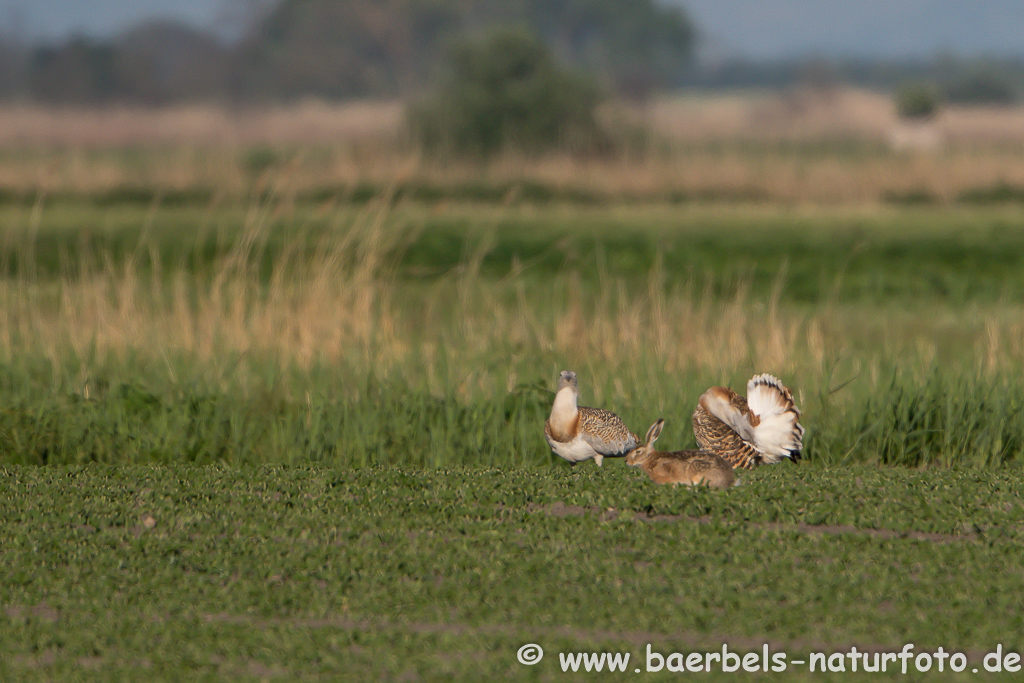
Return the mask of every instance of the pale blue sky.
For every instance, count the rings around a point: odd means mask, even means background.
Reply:
[[[890,57],[928,57],[944,51],[965,55],[1024,56],[1024,0],[677,0],[686,7],[705,34],[705,50],[732,55],[741,54],[756,58],[806,55]]]
[[[818,54],[826,56],[929,57],[943,50],[969,56],[978,54],[1024,56],[1024,0],[670,0],[683,3],[705,35],[702,52],[706,57],[743,55],[754,58],[774,58]],[[219,20],[225,0],[0,0],[0,25],[6,33],[19,22],[30,40],[61,38],[75,31],[97,36],[109,36],[148,18],[175,17],[201,26],[226,28]],[[20,22],[11,21],[20,14]]]
[[[220,0],[0,0],[0,23],[4,28],[4,33],[9,33],[13,25],[24,29],[30,39],[58,39],[75,32],[93,36],[108,37],[145,20],[163,17],[180,19],[204,27],[212,26],[217,20],[222,4]]]

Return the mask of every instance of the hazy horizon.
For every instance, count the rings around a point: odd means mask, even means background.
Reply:
[[[943,52],[965,56],[1024,57],[1024,1],[1008,0],[862,0],[672,0],[684,6],[701,32],[700,55],[706,60],[743,56],[755,60],[773,60],[809,56],[902,59],[928,58]],[[157,19],[175,19],[223,34],[231,30],[223,15],[224,2],[215,0],[0,0],[0,22],[4,35],[16,34],[24,42],[55,42],[75,33],[107,39],[140,23]]]
[[[860,57],[894,59],[928,58],[943,52],[967,56],[1024,57],[1024,2],[1017,0],[806,0],[674,0],[685,7],[703,35],[702,50],[705,55],[742,56],[754,59],[776,59],[818,55],[830,57]]]

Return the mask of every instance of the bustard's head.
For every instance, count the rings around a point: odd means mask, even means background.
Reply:
[[[578,389],[576,373],[569,370],[565,370],[560,373],[556,392],[566,387],[573,387],[574,392],[578,394]]]

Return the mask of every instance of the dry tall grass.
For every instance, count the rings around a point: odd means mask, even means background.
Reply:
[[[754,368],[819,380],[840,360],[851,374],[869,374],[872,385],[880,380],[880,369],[897,358],[902,365],[926,367],[942,352],[962,368],[997,373],[1024,363],[1024,311],[1007,305],[968,311],[900,311],[822,303],[810,309],[782,305],[783,274],[766,302],[755,302],[742,287],[733,299],[722,301],[697,282],[667,288],[659,265],[648,274],[646,291],[637,293],[615,279],[602,279],[597,288],[583,289],[578,275],[567,271],[539,290],[514,274],[498,282],[479,274],[486,245],[465,260],[451,276],[427,287],[414,287],[396,278],[385,257],[412,235],[392,221],[385,204],[368,207],[350,230],[322,240],[313,258],[289,251],[276,260],[268,282],[261,279],[255,265],[267,233],[267,209],[253,209],[244,238],[209,271],[195,272],[160,265],[157,251],[150,252],[156,267],[144,271],[139,264],[147,245],[119,266],[104,254],[83,254],[59,282],[37,281],[30,272],[0,279],[0,355],[11,361],[29,352],[43,354],[58,368],[74,357],[87,377],[97,359],[148,359],[159,363],[182,357],[212,377],[235,373],[238,358],[273,359],[282,365],[309,371],[323,363],[423,382],[440,395],[454,390],[463,397],[509,390],[517,377],[536,377],[539,363],[570,364],[593,373],[665,387],[664,377],[693,371],[722,378]],[[939,347],[951,329],[965,341],[952,353]]]
[[[24,105],[10,105],[0,109],[0,144],[7,148],[42,148],[65,147],[91,149],[136,146],[170,147],[175,146],[233,147],[251,145],[316,145],[391,137],[402,126],[402,104],[395,102],[357,102],[341,105],[308,101],[297,104],[256,109],[238,109],[209,105],[189,105],[148,108],[124,105],[114,105],[101,108],[58,108]]]

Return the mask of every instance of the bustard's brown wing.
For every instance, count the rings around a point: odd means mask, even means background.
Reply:
[[[586,407],[579,407],[580,416],[579,425],[579,433],[590,446],[598,453],[603,456],[623,456],[637,446],[639,439],[630,431],[616,414],[602,409]]]
[[[715,454],[727,461],[733,468],[751,469],[761,464],[763,456],[748,440],[753,438],[753,428],[758,425],[758,418],[750,409],[743,397],[724,387],[714,387],[702,396],[693,415],[693,426],[695,438],[700,448]],[[713,414],[712,409],[724,417],[728,422]]]

